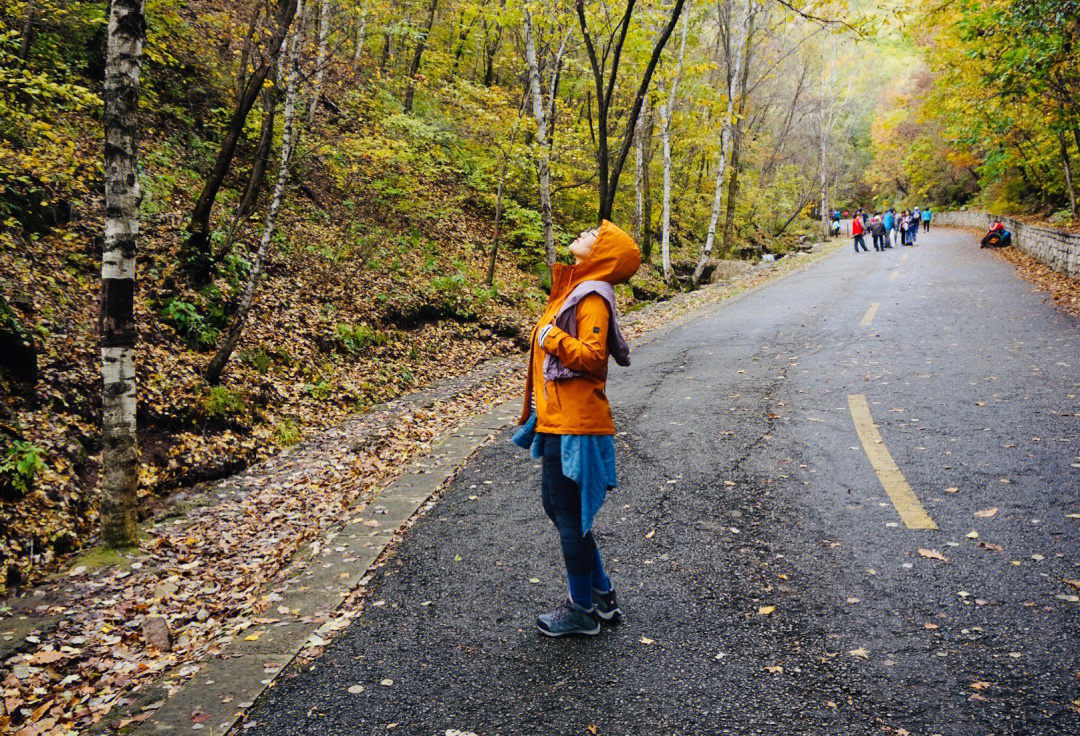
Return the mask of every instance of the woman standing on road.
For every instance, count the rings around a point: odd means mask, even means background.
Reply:
[[[618,328],[614,286],[630,279],[641,264],[641,255],[631,236],[605,219],[599,227],[584,231],[568,246],[576,265],[554,264],[551,293],[547,307],[532,333],[523,412],[519,424],[524,425],[513,438],[517,445],[531,449],[533,458],[542,460],[542,499],[544,511],[558,529],[568,579],[569,595],[554,611],[537,617],[536,624],[541,633],[550,636],[600,633],[600,620],[613,621],[620,613],[613,586],[606,574],[591,530],[593,519],[608,489],[616,485],[613,435],[615,430],[605,392],[609,354],[621,365],[629,365],[629,349]]]

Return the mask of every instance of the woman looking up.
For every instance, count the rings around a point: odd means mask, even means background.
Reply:
[[[514,441],[542,461],[541,497],[544,510],[557,529],[567,573],[569,596],[551,612],[537,617],[536,624],[541,633],[550,636],[600,633],[600,620],[613,621],[620,613],[613,585],[606,574],[590,528],[608,489],[616,485],[613,437],[615,430],[605,390],[609,354],[621,365],[629,365],[629,349],[618,328],[614,285],[630,280],[641,264],[641,255],[631,236],[605,219],[599,227],[584,231],[568,246],[576,264],[553,266],[551,295],[545,311],[532,332],[523,411]]]

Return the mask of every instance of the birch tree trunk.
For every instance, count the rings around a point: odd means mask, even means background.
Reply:
[[[134,297],[140,194],[137,163],[137,120],[142,48],[146,30],[142,0],[112,0],[109,13],[105,86],[105,232],[102,263],[102,289],[99,320],[103,385],[102,397],[103,467],[102,498],[100,514],[102,539],[109,547],[130,546],[138,544],[136,512],[138,469],[136,434],[136,385],[134,351],[137,334],[134,318]]]
[[[215,386],[220,380],[221,373],[239,341],[246,317],[253,303],[257,288],[264,269],[266,256],[269,249],[288,176],[293,140],[293,130],[297,89],[299,51],[302,43],[302,28],[298,27],[293,34],[289,54],[284,109],[282,148],[279,170],[260,243],[250,270],[245,288],[232,323],[220,347],[208,365],[206,372],[206,381]],[[298,0],[297,16],[302,16],[303,0]]]
[[[737,9],[744,14],[739,18],[731,18],[731,31],[734,38],[734,46],[731,56],[734,65],[731,70],[725,120],[723,125],[721,137],[721,149],[717,165],[715,191],[705,245],[693,274],[694,283],[699,283],[707,261],[711,258],[717,223],[722,201],[723,183],[731,141],[735,100],[741,92],[741,67],[743,59],[743,45],[746,41],[746,31],[750,16],[749,8],[744,9],[735,4],[732,8],[733,14]]]
[[[525,22],[525,48],[534,117],[537,128],[537,145],[539,149],[538,173],[542,222],[544,233],[545,261],[550,268],[555,262],[555,252],[553,222],[550,194],[550,160],[547,136],[547,118],[541,91],[541,87],[534,35],[533,18],[527,7],[524,12]]]
[[[671,275],[670,241],[671,189],[671,138],[670,131],[672,114],[676,99],[676,95],[684,58],[690,10],[688,5],[683,16],[680,47],[676,69],[668,96],[664,98],[664,86],[662,78],[657,81],[661,97],[661,129],[664,163],[662,214],[662,234],[661,247],[663,272],[665,280],[670,279]]]
[[[311,98],[306,120],[308,127],[312,124],[318,106],[324,74],[327,56],[327,49],[329,33],[331,8],[330,0],[322,0],[320,11],[320,23],[315,76]]]

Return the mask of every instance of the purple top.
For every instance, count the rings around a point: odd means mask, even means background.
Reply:
[[[554,322],[555,326],[576,338],[577,334],[576,308],[578,303],[588,295],[595,293],[601,296],[607,303],[610,319],[607,343],[609,353],[619,365],[630,366],[630,350],[618,326],[614,288],[610,283],[598,280],[589,280],[581,283],[568,295],[556,316]],[[563,365],[556,356],[549,353],[545,358],[543,371],[545,380],[555,380],[583,376],[586,372],[570,369]]]

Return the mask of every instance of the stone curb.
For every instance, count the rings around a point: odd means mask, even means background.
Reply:
[[[337,621],[329,616],[361,582],[395,535],[456,472],[468,458],[516,415],[507,401],[476,417],[434,445],[429,454],[414,461],[407,470],[369,503],[337,533],[328,549],[308,549],[304,554],[306,561],[294,566],[298,571],[278,594],[285,612],[276,623],[253,626],[212,659],[204,661],[198,673],[133,732],[137,736],[166,733],[184,733],[205,728],[225,734],[279,673],[310,642],[317,646],[332,631],[347,625],[348,619]]]

